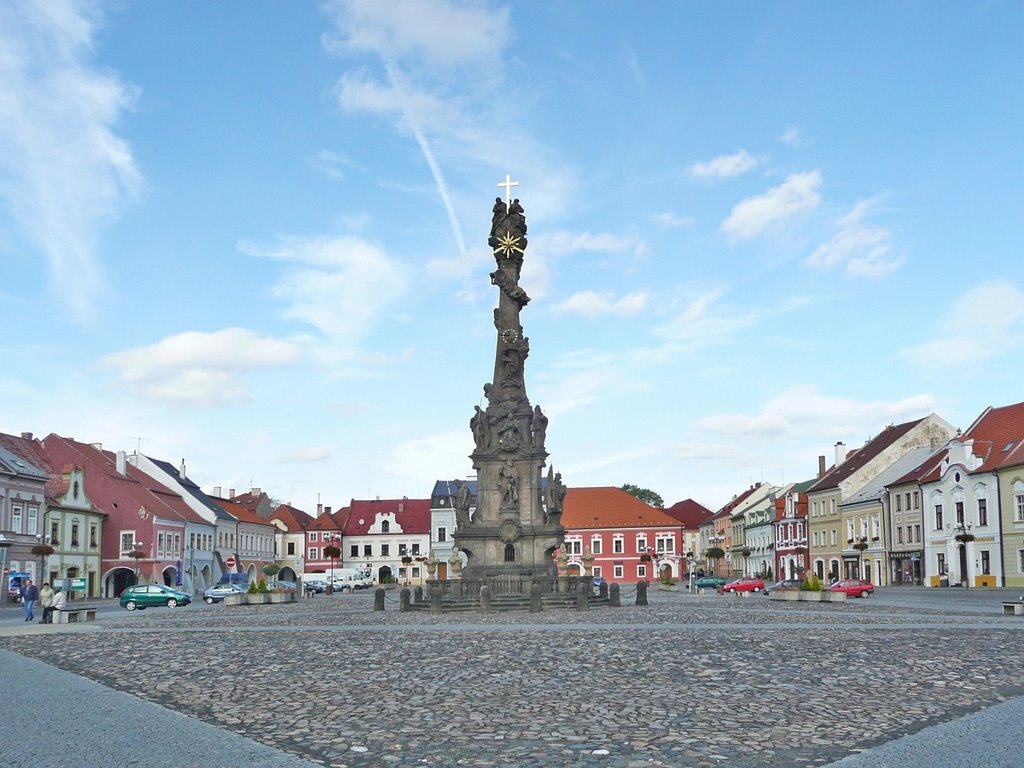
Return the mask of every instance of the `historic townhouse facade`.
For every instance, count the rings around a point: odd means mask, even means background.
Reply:
[[[686,553],[682,551],[681,525],[675,518],[616,487],[569,488],[564,501],[562,523],[566,531],[564,549],[568,573],[582,573],[590,564],[592,575],[610,582],[625,583],[663,579],[679,580],[685,569]]]
[[[344,533],[349,511],[346,507],[333,514],[331,506],[320,506],[316,517],[306,527],[304,533],[304,556],[303,571],[307,574],[325,574],[330,568],[355,567],[365,567],[358,562],[359,552],[355,550],[350,554],[348,550],[350,542],[344,541]],[[341,555],[333,560],[325,554],[325,549],[332,546],[341,550]],[[351,544],[358,549],[357,544]]]
[[[865,562],[858,547],[860,535],[855,525],[853,536],[842,514],[841,505],[882,471],[911,450],[923,447],[937,449],[955,434],[954,428],[934,413],[925,418],[897,425],[890,425],[859,449],[848,454],[842,442],[835,445],[836,464],[808,489],[810,548],[811,568],[820,579],[829,580],[851,576],[853,572],[861,572]],[[876,577],[881,563],[868,558]],[[824,460],[819,458],[819,470],[823,471]],[[867,539],[871,530],[869,522]]]
[[[346,567],[354,567],[371,571],[375,582],[380,584],[394,582],[402,584],[419,585],[425,583],[427,576],[425,563],[430,550],[431,499],[412,499],[404,498],[387,500],[352,500],[343,531],[346,554]]]
[[[280,504],[267,521],[277,529],[275,536],[275,562],[280,570],[276,576],[278,580],[296,581],[303,572],[305,562],[304,555],[307,528],[314,522],[314,518],[305,512],[288,504]]]
[[[662,510],[668,515],[677,521],[680,525],[681,540],[680,551],[687,560],[684,575],[690,571],[697,562],[701,560],[701,526],[710,523],[714,515],[712,511],[692,499],[686,499]]]
[[[730,568],[723,574],[738,577],[752,573],[746,562],[747,554],[753,552],[746,540],[746,536],[750,515],[756,511],[763,513],[762,517],[769,518],[773,516],[774,500],[779,492],[785,490],[767,483],[759,482],[750,488],[747,493],[733,502],[730,506],[726,549]]]
[[[0,598],[7,599],[8,573],[26,573],[38,583],[44,579],[40,559],[30,552],[45,534],[44,516],[46,500],[46,485],[50,478],[49,463],[44,457],[33,456],[34,451],[26,451],[23,444],[33,442],[31,433],[23,433],[20,439],[12,435],[0,434],[0,563],[3,567],[2,583]]]
[[[1008,452],[1007,459],[996,472],[998,480],[999,504],[1003,546],[1003,560],[1005,568],[1005,585],[1009,587],[1024,587],[1024,435],[1016,446]]]
[[[807,519],[807,500],[805,491],[816,481],[811,480],[793,485],[775,498],[772,523],[773,535],[770,552],[774,577],[778,579],[797,579],[802,577],[806,571],[809,561]]]
[[[456,529],[456,519],[454,505],[458,486],[457,482],[465,484],[470,494],[470,504],[469,515],[471,520],[476,507],[477,493],[477,479],[464,479],[459,481],[451,480],[436,480],[431,496],[431,517],[430,528],[431,534],[429,550],[432,551],[437,562],[434,578],[446,581],[449,577],[450,561],[454,548],[454,533]]]

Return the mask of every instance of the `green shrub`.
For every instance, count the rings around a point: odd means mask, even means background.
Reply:
[[[265,579],[259,579],[256,590],[257,593],[264,594],[270,592]]]
[[[247,591],[248,594],[256,594],[258,590],[256,584],[250,581]]]
[[[808,591],[818,592],[822,591],[822,584],[817,575],[812,573],[810,576],[805,576],[801,584],[801,590]]]

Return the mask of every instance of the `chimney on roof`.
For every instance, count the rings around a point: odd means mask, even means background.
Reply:
[[[398,507],[398,512],[403,514],[404,510],[404,500],[399,502]]]
[[[818,475],[817,475],[819,479],[823,477],[826,471],[826,459],[824,455],[819,455],[818,460]]]
[[[846,452],[846,444],[840,441],[836,443],[834,447],[835,453],[835,465],[838,466],[845,460]]]
[[[252,487],[251,490],[252,495],[259,496],[262,492],[261,488],[257,487]]]
[[[322,503],[318,502],[317,505],[317,517],[321,516],[323,512],[323,507]]]
[[[324,509],[324,514],[328,515],[332,514],[331,513],[332,508],[329,506],[325,506]]]
[[[231,488],[233,489],[229,489],[229,493],[228,498],[232,500],[235,496],[235,489]]]
[[[220,486],[214,486],[213,489],[213,495],[218,498],[221,497],[222,487]]]
[[[32,440],[33,436],[33,432],[22,432],[21,434],[21,438],[27,440]]]
[[[127,473],[126,469],[127,459],[127,455],[125,451],[117,451],[116,456],[116,472],[124,477]]]
[[[185,460],[186,459],[182,458],[179,470],[179,477],[183,479],[186,477],[186,465]]]

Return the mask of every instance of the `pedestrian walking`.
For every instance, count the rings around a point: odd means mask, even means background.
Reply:
[[[51,607],[54,595],[49,583],[44,582],[39,592],[40,605],[43,609],[43,616],[39,623],[47,623],[51,612]]]
[[[33,608],[34,602],[38,599],[39,591],[31,579],[26,579],[22,589],[22,596],[24,607],[25,621],[31,621],[34,619]]]

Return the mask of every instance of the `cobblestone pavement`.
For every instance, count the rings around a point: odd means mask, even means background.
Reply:
[[[351,768],[385,765],[550,766],[818,766],[1023,694],[1020,670],[1024,667],[1023,618],[945,610],[941,605],[901,606],[874,599],[812,604],[702,595],[653,593],[650,607],[502,614],[399,613],[392,599],[384,613],[372,613],[370,594],[323,597],[287,605],[153,609],[103,619],[93,632],[0,639],[0,646],[197,718],[321,765]]]

